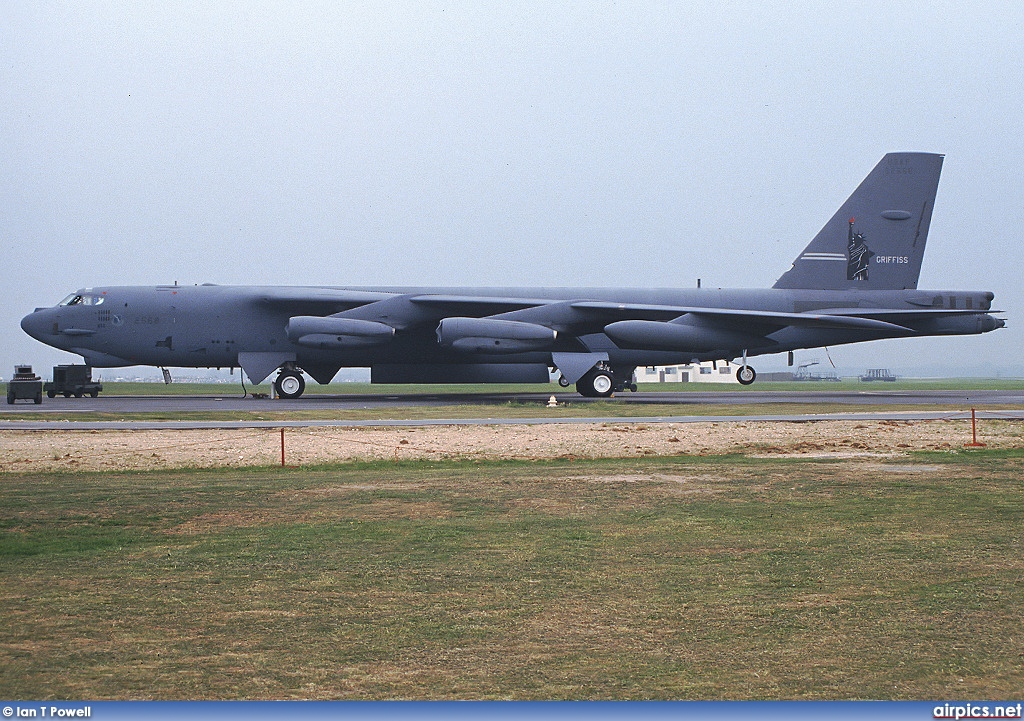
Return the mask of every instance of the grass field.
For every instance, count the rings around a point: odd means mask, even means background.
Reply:
[[[584,462],[387,463],[292,469],[4,476],[0,489],[0,696],[8,698],[516,698],[1020,698],[1024,689],[1024,450],[921,454],[893,461],[668,457]]]

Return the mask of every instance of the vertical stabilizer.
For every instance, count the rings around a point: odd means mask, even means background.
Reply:
[[[917,285],[943,159],[943,155],[922,153],[890,153],[884,157],[775,284],[774,288],[793,289],[864,290],[915,289]]]

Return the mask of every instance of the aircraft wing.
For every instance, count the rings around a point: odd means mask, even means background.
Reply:
[[[416,305],[435,309],[443,315],[449,316],[468,315],[474,316],[491,315],[555,304],[561,302],[551,299],[515,297],[503,297],[464,295],[446,295],[431,294],[410,296],[409,300]]]
[[[773,334],[785,328],[873,332],[889,337],[915,335],[945,321],[937,319],[977,312],[964,310],[839,308],[810,312],[792,312],[716,307],[617,302],[602,300],[455,294],[409,293],[327,288],[264,288],[257,302],[286,310],[292,315],[285,332],[298,345],[323,349],[349,349],[384,345],[397,333],[436,331],[439,344],[450,349],[497,355],[541,350],[585,352],[572,339],[603,332],[621,347],[637,349],[732,351],[746,348],[759,349],[774,346]]]
[[[436,313],[448,316],[463,315],[484,316],[487,310],[499,311],[485,317],[496,319],[532,323],[552,328],[564,333],[581,334],[599,332],[610,323],[626,320],[664,322],[680,320],[687,315],[696,316],[705,321],[729,325],[758,326],[767,332],[791,325],[825,328],[892,330],[896,327],[886,321],[817,313],[791,313],[720,308],[648,304],[622,303],[586,300],[554,301],[542,299],[484,298],[469,296],[427,296],[411,298],[412,303],[430,305]]]
[[[395,297],[395,293],[315,287],[262,287],[254,300],[259,304],[289,311],[297,315],[329,315]]]
[[[543,298],[442,294],[421,294],[315,287],[275,287],[262,289],[256,300],[260,304],[284,309],[296,315],[325,316],[339,315],[381,321],[400,328],[436,322],[444,318],[463,316],[527,322],[552,328],[564,333],[581,334],[599,332],[605,325],[626,320],[681,322],[686,315],[702,323],[726,327],[739,327],[765,334],[790,326],[829,329],[854,329],[912,333],[914,322],[922,319],[976,313],[980,311],[944,309],[898,309],[838,308],[821,311],[794,313],[777,311],[615,302],[592,300],[560,300]]]
[[[721,308],[624,304],[585,301],[571,304],[576,308],[607,313],[610,319],[673,320],[689,315],[724,324],[739,324],[780,328],[788,326],[840,329],[907,330],[903,325],[863,315],[862,309],[848,309],[843,312],[812,313],[808,312],[799,313]]]
[[[326,289],[283,289],[270,292],[259,301],[267,304],[286,307],[300,315],[306,314],[377,322],[402,330],[433,325],[444,319],[463,317],[531,324],[555,330],[562,334],[579,335],[602,332],[607,325],[621,321],[670,322],[685,323],[687,318],[707,326],[711,325],[764,335],[789,326],[835,329],[850,329],[909,332],[903,324],[880,317],[866,317],[867,313],[858,309],[845,309],[834,312],[797,313],[706,307],[627,303],[589,300],[557,300],[541,298],[431,294],[390,294],[373,292]]]
[[[867,319],[874,319],[903,327],[911,326],[916,322],[928,319],[946,318],[984,314],[995,314],[1005,312],[1000,310],[934,308],[918,309],[881,309],[859,308],[857,309],[839,309],[823,311],[824,313],[839,317],[850,317],[854,316]]]

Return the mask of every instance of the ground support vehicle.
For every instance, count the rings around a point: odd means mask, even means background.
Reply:
[[[54,398],[56,394],[61,394],[66,398],[73,396],[80,398],[87,394],[94,398],[102,391],[102,384],[92,381],[92,367],[87,365],[59,365],[53,367],[53,381],[45,384],[43,388],[48,398]]]
[[[15,369],[14,377],[7,384],[7,404],[13,404],[17,400],[31,400],[36,404],[42,404],[43,383],[40,378],[34,374],[30,365],[17,365]]]

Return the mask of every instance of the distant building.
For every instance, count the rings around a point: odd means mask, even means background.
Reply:
[[[728,361],[717,361],[683,365],[679,366],[647,367],[638,367],[636,371],[636,382],[641,383],[680,382],[717,383],[738,383],[736,372],[739,366]]]

